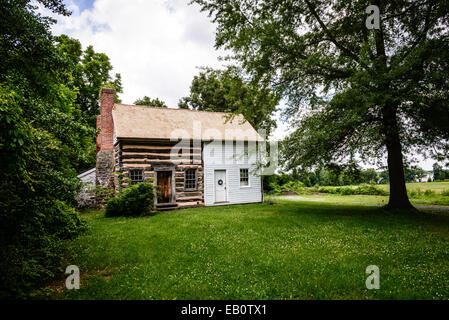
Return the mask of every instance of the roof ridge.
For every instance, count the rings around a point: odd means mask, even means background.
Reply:
[[[234,113],[230,112],[222,112],[214,111],[196,110],[180,108],[172,108],[168,107],[166,108],[162,107],[158,107],[142,105],[135,105],[119,103],[114,103],[114,106],[118,105],[128,107],[136,107],[149,108],[162,110],[166,110],[187,111],[202,113],[207,113],[226,114],[231,115]],[[238,114],[234,114],[235,116],[242,115],[242,116],[244,115],[240,113]]]

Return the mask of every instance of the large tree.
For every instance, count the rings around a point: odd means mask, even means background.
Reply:
[[[190,88],[190,95],[179,100],[179,108],[187,108],[197,110],[236,113],[242,113],[247,121],[257,129],[261,128],[267,130],[267,136],[275,125],[275,121],[270,117],[275,110],[279,100],[279,96],[267,87],[245,81],[241,71],[235,67],[228,67],[227,69],[219,70],[208,68],[203,68],[199,75],[194,76]]]
[[[83,223],[72,206],[80,185],[76,168],[86,162],[85,145],[95,137],[95,128],[90,128],[81,121],[76,103],[77,90],[72,90],[66,80],[71,63],[55,45],[50,29],[51,20],[38,14],[34,5],[36,1],[14,1],[0,0],[0,209],[0,298],[24,296],[36,285],[51,278],[60,267],[67,249],[65,240],[73,238],[82,230]],[[57,13],[68,15],[62,2],[57,0],[37,1]]]
[[[433,156],[444,157],[448,156],[449,122],[448,76],[449,68],[449,5],[448,1],[378,0],[369,1],[343,0],[291,0],[287,1],[275,0],[246,1],[242,0],[193,0],[212,16],[217,25],[216,46],[231,49],[235,58],[253,77],[253,81],[273,85],[290,103],[286,114],[293,118],[297,129],[288,139],[287,162],[290,167],[304,167],[333,161],[342,162],[357,154],[364,160],[387,157],[390,185],[389,208],[412,208],[407,196],[404,175],[404,154],[413,150],[428,151],[432,146]],[[380,12],[379,27],[374,29],[367,29],[366,21],[369,16],[366,12],[368,5],[376,5]]]
[[[69,87],[77,92],[75,104],[79,107],[83,120],[91,127],[95,128],[96,124],[96,116],[100,113],[99,97],[99,93],[102,87],[107,86],[115,88],[115,102],[121,102],[117,94],[123,92],[121,80],[121,75],[117,72],[113,77],[111,74],[113,67],[107,54],[95,52],[94,48],[90,45],[84,50],[82,50],[81,43],[76,39],[71,38],[66,35],[60,35],[55,38],[58,48],[61,52],[68,62],[65,82]]]

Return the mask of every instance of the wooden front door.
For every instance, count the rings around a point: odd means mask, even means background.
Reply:
[[[158,171],[157,174],[158,200],[158,203],[167,203],[171,201],[171,188],[172,172],[170,171]]]

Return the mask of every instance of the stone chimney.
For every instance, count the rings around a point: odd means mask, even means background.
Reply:
[[[96,126],[100,131],[97,137],[97,146],[96,169],[96,185],[99,186],[114,188],[114,126],[112,115],[112,111],[114,106],[114,89],[110,88],[102,88],[100,99],[101,100],[100,107],[100,114],[97,118]]]

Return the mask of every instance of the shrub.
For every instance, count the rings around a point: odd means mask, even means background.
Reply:
[[[418,192],[415,191],[415,190],[411,190],[407,192],[409,197],[412,198],[416,198],[418,196]]]
[[[348,187],[340,187],[342,188],[338,188],[338,193],[342,195],[351,195],[355,192],[354,191],[352,188]]]
[[[449,196],[449,189],[444,189],[443,191],[442,189],[441,195],[445,196]]]
[[[304,187],[304,184],[299,181],[292,181],[280,186],[273,183],[269,188],[273,190],[273,194],[279,194],[286,190],[290,190],[298,194],[323,193],[335,194],[344,195],[378,195],[387,196],[389,192],[376,186],[377,185],[364,184],[357,187],[341,186],[342,187],[324,186],[315,186],[308,188]]]
[[[294,192],[298,194],[304,193],[305,190],[304,185],[302,182],[298,181],[291,181],[285,184],[281,187],[282,191],[286,191],[289,190]]]
[[[389,195],[389,192],[374,185],[362,185],[354,189],[354,194],[365,195],[378,195],[385,196]]]
[[[374,185],[370,185],[366,184],[367,185],[362,185],[355,188],[345,186],[341,187],[315,187],[309,189],[313,192],[324,193],[336,194],[343,195],[381,195],[385,196],[388,195],[388,192]]]
[[[48,200],[44,202],[34,198],[28,198],[21,204],[17,204],[17,209],[12,212],[0,210],[1,233],[0,262],[0,299],[27,298],[34,288],[47,282],[58,274],[62,273],[61,269],[66,267],[65,260],[69,253],[69,249],[66,244],[66,240],[74,239],[82,232],[86,230],[86,222],[80,218],[76,210],[60,200]],[[5,202],[0,201],[0,209]]]
[[[115,189],[110,187],[100,186],[102,185],[98,185],[93,188],[93,189],[97,198],[97,199],[101,199],[106,202],[108,200],[114,197],[115,193]]]
[[[147,214],[154,210],[154,188],[151,182],[147,181],[147,182],[138,183],[124,189],[115,197],[110,199],[106,203],[105,215],[108,217],[119,216],[138,216]]]

